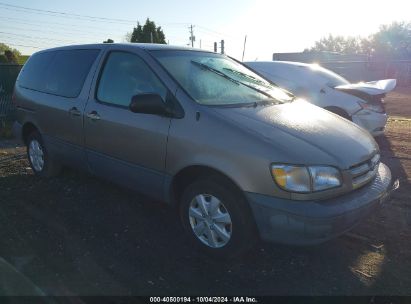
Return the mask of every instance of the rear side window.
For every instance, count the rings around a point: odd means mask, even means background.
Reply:
[[[62,51],[47,52],[34,55],[25,66],[19,81],[19,85],[26,88],[64,97],[73,98],[79,95],[89,71],[100,50],[60,50]]]

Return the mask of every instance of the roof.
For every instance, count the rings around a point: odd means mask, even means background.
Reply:
[[[184,50],[188,51],[189,50],[194,51],[211,52],[206,50],[187,47],[169,45],[165,44],[140,43],[139,43],[100,43],[96,44],[88,44],[70,45],[47,49],[41,51],[39,52],[54,50],[74,49],[95,48],[100,48],[98,49],[104,48],[115,45],[124,48],[137,48],[147,50],[149,51],[154,50]]]

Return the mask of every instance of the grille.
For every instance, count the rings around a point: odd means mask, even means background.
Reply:
[[[373,157],[366,161],[351,167],[350,170],[351,175],[352,179],[352,185],[354,189],[356,189],[366,184],[374,178],[378,170],[378,166],[380,161],[380,156],[381,155],[377,154],[373,156]]]

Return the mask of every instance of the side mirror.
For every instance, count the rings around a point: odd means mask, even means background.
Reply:
[[[133,96],[131,102],[129,106],[130,111],[136,113],[140,113],[157,115],[164,116],[170,116],[171,112],[167,106],[163,99],[160,95],[152,93],[143,93],[145,94],[140,94]]]

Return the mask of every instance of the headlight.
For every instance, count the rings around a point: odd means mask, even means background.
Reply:
[[[302,167],[286,165],[272,165],[272,174],[275,180],[280,187],[287,190],[295,192],[310,192],[311,187],[310,186],[310,176],[308,171],[306,167]]]
[[[340,186],[342,183],[341,175],[338,169],[328,166],[300,166],[277,164],[273,164],[271,168],[272,175],[276,183],[285,190],[293,192],[305,193],[319,191],[334,188]]]
[[[336,168],[327,166],[310,166],[309,169],[311,175],[312,185],[312,191],[319,191],[332,188],[337,187],[341,185],[341,174]]]

